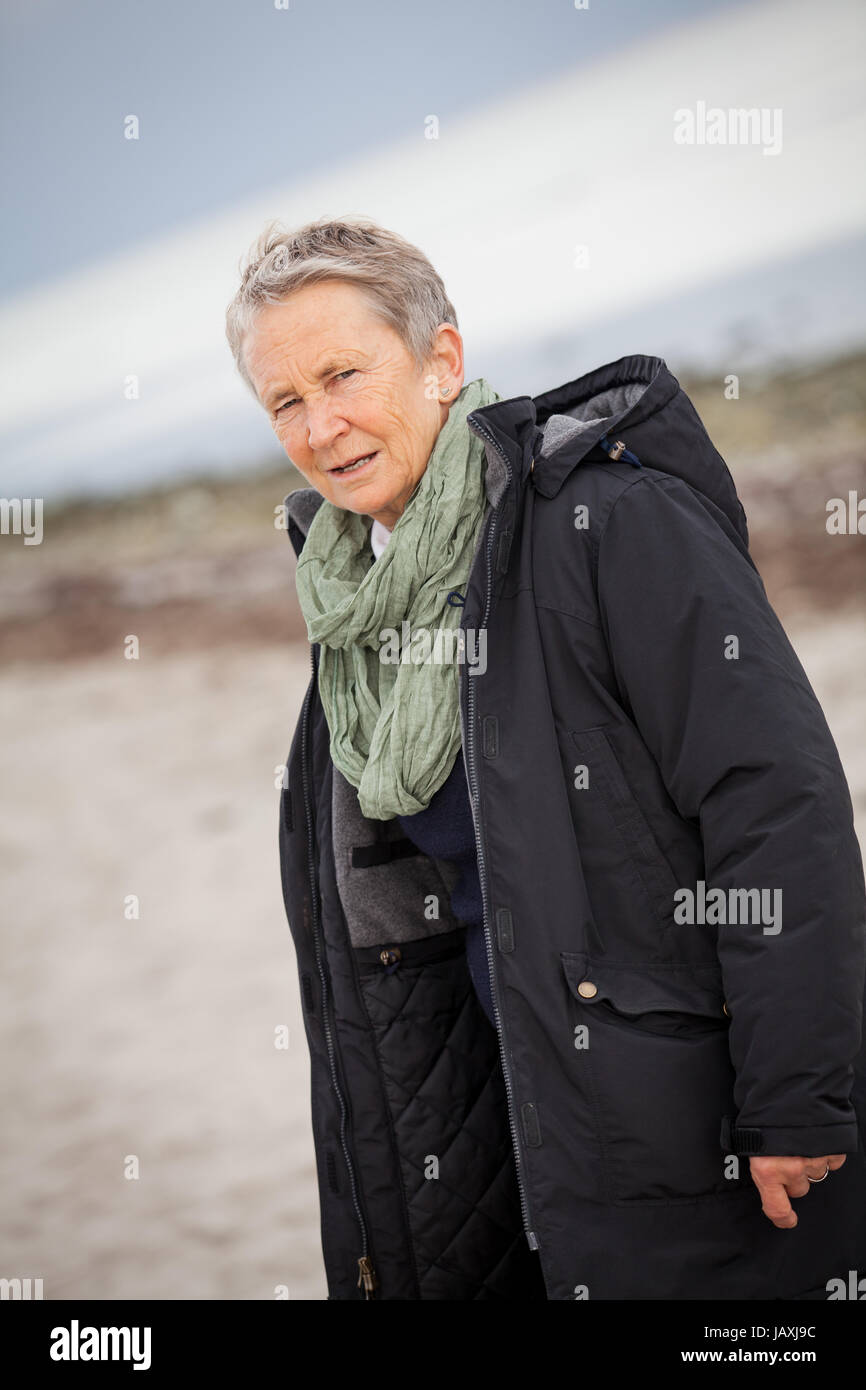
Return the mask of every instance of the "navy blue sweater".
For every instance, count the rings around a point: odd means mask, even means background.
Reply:
[[[477,863],[475,836],[462,753],[459,749],[452,770],[425,809],[412,815],[397,817],[405,833],[423,852],[432,857],[452,862],[458,866],[460,873],[451,894],[451,908],[458,921],[466,927],[466,951],[469,970],[476,993],[489,1020],[495,1027],[486,949],[483,931],[483,906]]]

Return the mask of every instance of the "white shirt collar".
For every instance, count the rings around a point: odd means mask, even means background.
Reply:
[[[375,558],[378,559],[384,550],[391,535],[391,531],[378,521],[374,519],[371,529],[370,536],[371,544]]]

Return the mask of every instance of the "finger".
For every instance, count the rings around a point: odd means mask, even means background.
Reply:
[[[761,1183],[752,1175],[761,1196],[762,1210],[775,1226],[781,1229],[790,1229],[797,1225],[799,1219],[791,1206],[785,1187],[778,1183]]]
[[[831,1172],[835,1171],[845,1163],[847,1155],[841,1154],[831,1155],[825,1160],[829,1165]]]
[[[789,1197],[796,1199],[801,1198],[806,1195],[811,1191],[811,1185],[807,1176],[804,1174],[788,1181],[785,1185]],[[825,1171],[822,1167],[821,1174]]]
[[[824,1179],[827,1173],[829,1165],[829,1159],[810,1159],[806,1165],[804,1170],[807,1177],[814,1181],[820,1181]]]

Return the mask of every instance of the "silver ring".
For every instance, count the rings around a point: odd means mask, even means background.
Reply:
[[[824,1174],[821,1178],[815,1179],[807,1176],[810,1183],[817,1183],[822,1182],[826,1179],[830,1172],[830,1167],[828,1163]]]

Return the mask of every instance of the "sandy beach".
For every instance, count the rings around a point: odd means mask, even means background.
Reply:
[[[321,1299],[326,1294],[318,1241],[317,1193],[307,1098],[309,1071],[291,942],[280,893],[277,853],[275,768],[283,762],[306,682],[307,653],[230,649],[135,663],[121,659],[8,671],[0,684],[3,727],[18,733],[6,746],[0,862],[4,884],[3,1034],[2,1275],[44,1279],[45,1298],[263,1299],[285,1284],[291,1298]],[[130,893],[139,896],[140,917],[128,921],[124,902]],[[278,1027],[288,1026],[289,1049],[274,1046]],[[125,1177],[129,1154],[138,1157],[139,1178]]]

